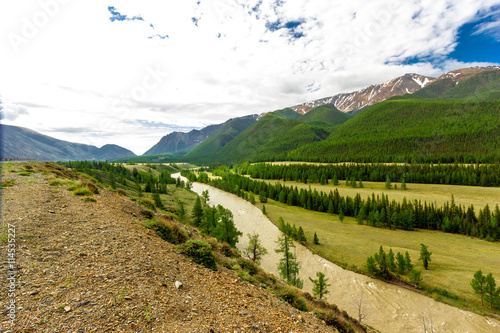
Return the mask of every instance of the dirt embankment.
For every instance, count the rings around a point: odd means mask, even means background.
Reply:
[[[312,314],[300,312],[261,288],[244,283],[230,271],[222,267],[216,272],[196,264],[186,257],[178,253],[175,247],[159,238],[156,233],[140,225],[142,208],[128,199],[104,190],[94,196],[98,202],[84,202],[62,186],[49,186],[44,175],[37,172],[25,177],[11,172],[3,180],[13,179],[17,185],[3,189],[2,225],[15,225],[15,261],[7,260],[8,241],[0,242],[2,285],[0,291],[0,303],[1,309],[0,332],[252,332],[334,332],[333,328],[326,326]],[[6,277],[12,263],[15,271],[15,296],[11,297]],[[8,309],[13,299],[15,303],[15,312]],[[179,290],[175,285],[176,281],[183,282]],[[16,318],[11,321],[12,313]]]

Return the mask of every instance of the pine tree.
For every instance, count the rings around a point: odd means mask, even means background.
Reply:
[[[395,257],[393,252],[391,248],[387,256],[387,266],[390,271],[395,271],[396,269]]]
[[[179,211],[179,217],[182,218],[185,216],[185,212],[184,205],[180,200],[178,203],[179,208],[178,213]]]
[[[294,285],[301,284],[301,281],[297,277],[300,267],[299,263],[297,262],[292,250],[295,246],[291,237],[283,233],[278,239],[276,243],[278,244],[279,248],[274,250],[277,253],[282,253],[283,257],[279,260],[278,269],[280,277],[288,283]]]
[[[374,256],[371,256],[367,258],[366,266],[367,268],[367,272],[371,275],[377,275],[378,273],[378,269],[376,264],[376,260],[372,257]]]
[[[331,285],[327,283],[329,279],[325,279],[325,274],[321,273],[322,272],[318,272],[316,273],[317,279],[312,279],[310,276],[309,279],[314,285],[313,289],[313,293],[315,297],[319,297],[321,300],[323,296],[329,293],[329,290],[327,290],[327,287]]]
[[[264,204],[262,207],[262,213],[267,216],[267,214],[266,209]]]
[[[421,249],[420,254],[419,261],[422,261],[423,265],[423,267],[427,270],[428,270],[428,266],[430,261],[431,261],[431,257],[432,253],[428,251],[428,250],[427,246],[421,243]]]
[[[298,241],[305,243],[307,241],[303,228],[300,226],[297,232],[297,236],[296,237]]]
[[[253,193],[254,192],[250,192],[249,197],[249,201],[251,204],[255,204],[256,202],[255,197]]]
[[[339,186],[339,182],[338,177],[336,172],[334,175],[333,181],[333,185],[337,186],[338,184]]]
[[[405,178],[402,179],[401,188],[403,190],[407,190],[406,181],[405,183]]]
[[[406,269],[406,262],[404,257],[399,251],[396,256],[398,273],[400,274],[404,274]]]
[[[483,275],[481,270],[478,270],[474,275],[474,277],[472,281],[471,280],[471,285],[475,293],[480,295],[481,297],[481,305],[484,305],[483,299],[485,290],[486,281],[486,277]]]
[[[380,274],[384,277],[386,277],[389,275],[388,268],[387,260],[387,256],[382,246],[380,246],[379,251],[378,253],[375,253],[374,258],[376,262],[378,265]]]
[[[342,223],[344,219],[344,215],[342,209],[343,208],[340,208],[339,213],[339,219],[341,223]]]
[[[262,258],[262,257],[268,253],[267,249],[263,247],[259,239],[259,235],[254,232],[252,236],[252,234],[247,234],[247,235],[249,239],[249,244],[247,248],[245,253],[248,258],[254,262],[258,264]]]
[[[202,198],[205,203],[207,203],[208,202],[210,197],[209,198],[209,194],[208,190],[206,190],[202,192]]]
[[[409,254],[407,250],[405,253],[405,266],[408,271],[411,271],[413,269],[413,265]]]
[[[215,228],[213,232],[214,237],[221,242],[227,242],[230,246],[235,247],[239,237],[243,234],[236,229],[233,218],[233,215],[231,211],[227,209],[220,205],[217,206],[218,215],[220,220]]]
[[[314,236],[314,241],[313,239],[314,244],[319,245],[319,239],[315,231]]]
[[[391,182],[391,180],[388,174],[386,177],[386,180],[385,185],[386,189],[390,189],[392,187]]]
[[[203,209],[201,204],[201,200],[199,196],[197,196],[192,212],[193,223],[195,226],[199,226],[200,225],[203,214]]]
[[[500,293],[500,288],[497,289],[495,280],[491,273],[490,273],[486,276],[485,280],[484,293],[484,297],[486,300],[490,305],[490,309],[492,309],[494,304],[496,304]]]

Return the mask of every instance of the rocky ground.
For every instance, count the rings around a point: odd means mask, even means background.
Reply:
[[[2,225],[15,225],[15,266],[17,270],[15,298],[10,297],[8,283],[5,277],[9,268],[7,253],[8,239],[0,242],[2,285],[0,291],[0,332],[335,332],[312,314],[300,312],[260,287],[245,283],[231,271],[221,267],[216,272],[201,266],[177,252],[175,246],[159,238],[155,232],[142,226],[141,207],[127,198],[105,190],[94,196],[97,202],[85,202],[62,186],[49,186],[46,175],[38,172],[23,176],[15,172],[7,172],[2,181],[13,180],[17,185],[1,190],[3,203]],[[12,299],[16,300],[15,324],[10,321],[8,307]],[[181,287],[176,287],[176,281],[183,283]]]

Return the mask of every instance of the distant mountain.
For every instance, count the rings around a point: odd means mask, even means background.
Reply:
[[[257,122],[258,115],[252,115],[248,116],[231,119],[224,123],[219,129],[203,142],[189,152],[189,155],[202,156],[206,156],[217,152],[236,137],[242,132]]]
[[[0,138],[1,158],[26,159],[45,161],[89,160],[108,160],[116,158],[120,158],[136,156],[133,152],[117,145],[106,145],[100,148],[90,145],[68,142],[50,137],[26,128],[6,125],[0,125],[1,133]]]
[[[182,152],[191,150],[205,140],[211,135],[223,126],[225,124],[217,124],[208,126],[200,130],[193,130],[187,133],[179,132],[173,132],[161,138],[161,140],[142,155],[156,155],[160,154]]]
[[[349,115],[338,110],[334,107],[330,105],[323,105],[313,109],[297,119],[303,122],[320,124],[323,123],[334,125],[340,124],[345,122],[351,118]]]
[[[421,89],[434,80],[434,78],[416,74],[406,74],[406,75],[393,79],[384,83],[373,85],[361,90],[349,93],[344,93],[308,102],[294,106],[292,109],[300,113],[306,113],[315,107],[323,105],[330,105],[343,112],[354,112],[379,102],[383,101],[392,97],[412,93]]]
[[[333,125],[346,121],[350,117],[333,108],[323,107],[315,112],[314,109],[309,117],[302,119],[304,117],[289,109],[279,110],[264,114],[258,121],[235,137],[225,145],[217,147],[209,144],[212,137],[209,139],[184,157],[190,161],[213,162],[226,162],[248,160],[268,160],[284,158],[286,153],[303,145],[323,140],[327,138]],[[340,117],[331,116],[340,112]]]
[[[424,88],[416,92],[414,95],[425,98],[439,98],[450,99],[473,100],[500,100],[500,67],[477,67],[454,71],[445,74]]]

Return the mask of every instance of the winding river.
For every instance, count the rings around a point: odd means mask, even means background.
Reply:
[[[500,333],[500,321],[485,317],[437,302],[430,298],[409,290],[361,275],[344,269],[316,255],[298,243],[296,249],[296,254],[301,266],[299,277],[304,281],[304,290],[312,293],[312,284],[308,277],[315,277],[317,271],[323,272],[329,280],[330,285],[327,300],[348,312],[351,317],[358,318],[360,308],[364,317],[362,321],[382,332],[399,332],[418,333],[426,332],[483,333]],[[278,276],[277,266],[280,256],[274,252],[280,231],[259,209],[248,202],[234,195],[204,184],[193,183],[193,191],[201,195],[203,191],[208,190],[210,197],[209,204],[214,205],[220,204],[233,212],[235,225],[244,234],[237,245],[240,250],[246,249],[248,242],[247,233],[257,232],[263,245],[270,253],[264,257],[261,263],[262,268]],[[174,177],[181,176],[177,173]]]

